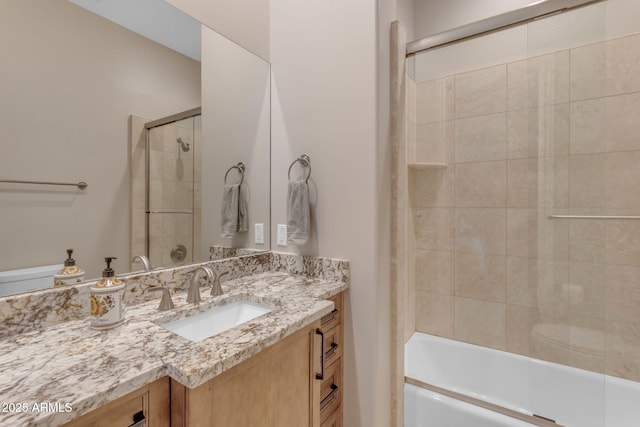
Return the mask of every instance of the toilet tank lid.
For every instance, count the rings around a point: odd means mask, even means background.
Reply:
[[[57,264],[53,265],[41,266],[27,268],[3,271],[0,271],[0,283],[13,282],[44,277],[53,277],[53,275],[63,267],[63,264]]]

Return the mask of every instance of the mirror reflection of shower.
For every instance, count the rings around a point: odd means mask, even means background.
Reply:
[[[185,143],[182,137],[178,137],[176,140],[176,141],[179,145],[183,153],[184,152],[188,152],[190,149],[190,145],[189,143]]]
[[[195,202],[200,199],[194,194],[199,190],[200,168],[195,166],[200,163],[201,149],[201,131],[200,108],[147,123],[147,182],[146,203],[147,225],[146,244],[148,257],[155,265],[172,266],[192,262],[199,257],[199,238],[195,237],[200,225],[200,206],[196,206]],[[181,252],[182,256],[178,258],[174,256],[176,247],[184,248]]]

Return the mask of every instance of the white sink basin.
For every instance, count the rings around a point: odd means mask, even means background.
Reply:
[[[247,300],[242,300],[231,303],[210,309],[189,317],[162,324],[161,326],[181,336],[194,342],[199,342],[205,339],[220,333],[272,311],[276,309],[276,307]]]

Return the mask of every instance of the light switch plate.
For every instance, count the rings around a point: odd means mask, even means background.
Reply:
[[[254,229],[255,243],[258,244],[264,244],[264,224],[262,223],[255,223],[254,225]]]
[[[286,246],[287,244],[287,228],[286,224],[278,224],[277,227],[277,245],[282,246]]]

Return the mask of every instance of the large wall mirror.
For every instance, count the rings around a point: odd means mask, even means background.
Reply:
[[[154,166],[181,176],[192,172],[192,241],[190,262],[209,260],[211,247],[269,250],[270,102],[270,64],[203,26],[201,58],[190,57],[131,31],[67,0],[3,0],[0,4],[0,49],[5,55],[0,73],[2,91],[0,127],[3,131],[0,180],[70,183],[87,182],[85,190],[74,186],[0,182],[0,281],[2,272],[24,268],[62,264],[70,247],[77,264],[86,270],[85,281],[99,276],[106,256],[118,257],[114,264],[118,274],[142,269],[142,264],[130,264],[132,256],[141,255],[132,239],[146,223],[131,215],[137,209],[146,209],[144,178],[138,183],[132,145],[139,141],[131,137],[134,127],[198,107],[202,109],[190,134],[183,129],[162,132],[162,147],[172,152]],[[240,163],[244,164],[243,193],[247,207],[247,230],[222,237],[222,206],[226,171]],[[164,233],[182,226],[173,219],[151,220]],[[169,181],[159,197],[178,197],[183,187]],[[170,267],[173,263],[160,256],[150,262],[157,267]],[[228,175],[227,186],[237,184],[240,177],[234,167]],[[183,169],[188,155],[194,156],[193,170]],[[262,240],[254,234],[257,224],[265,224]],[[163,18],[167,33],[177,30]],[[147,0],[165,4],[164,0]]]

